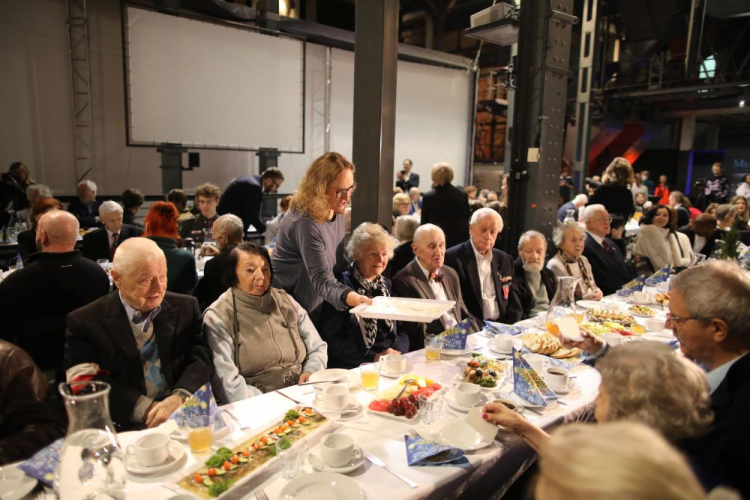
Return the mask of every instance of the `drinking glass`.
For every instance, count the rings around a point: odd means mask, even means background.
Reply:
[[[375,391],[378,389],[380,377],[380,363],[365,363],[360,365],[360,374],[363,387],[366,391]]]
[[[190,449],[193,454],[206,454],[210,452],[213,438],[214,422],[214,417],[211,415],[190,415],[183,418],[183,429],[187,436]]]
[[[429,425],[436,421],[442,407],[442,393],[438,392],[435,392],[431,394],[427,393],[423,393],[418,396],[419,406],[419,410],[422,415],[422,423]]]
[[[443,338],[436,335],[428,339],[425,346],[425,353],[427,362],[434,362],[439,361],[441,357],[441,353],[443,346]]]
[[[304,472],[303,468],[309,450],[307,444],[301,440],[293,444],[287,437],[283,437],[275,442],[276,453],[282,478],[287,479],[292,479],[300,475]]]

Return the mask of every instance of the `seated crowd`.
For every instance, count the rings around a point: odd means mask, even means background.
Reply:
[[[272,256],[265,247],[243,240],[249,214],[229,213],[219,216],[222,196],[218,187],[208,183],[196,188],[197,216],[186,213],[184,192],[177,190],[151,205],[141,230],[132,216],[144,201],[134,189],[126,209],[111,201],[97,202],[95,185],[87,180],[78,185],[78,201],[67,211],[52,197],[37,199],[29,211],[35,248],[26,258],[26,266],[0,281],[0,304],[10,325],[0,345],[0,465],[26,458],[64,433],[63,418],[46,406],[47,388],[39,369],[53,373],[57,381],[100,380],[111,384],[110,408],[113,421],[120,430],[157,427],[201,386],[210,381],[219,404],[230,403],[307,381],[312,374],[329,367],[350,369],[388,354],[419,350],[437,334],[467,319],[475,333],[489,320],[510,324],[547,312],[557,290],[556,276],[580,277],[575,297],[595,301],[614,293],[635,276],[612,229],[613,216],[606,206],[576,197],[553,234],[553,257],[545,264],[548,243],[542,232],[526,231],[518,241],[518,259],[496,248],[503,229],[502,210],[468,205],[500,196],[452,186],[452,167],[442,162],[433,167],[433,186],[420,205],[410,196],[420,181],[406,161],[398,181],[409,194],[394,200],[394,236],[374,223],[362,223],[345,239],[345,213],[356,188],[354,164],[338,153],[326,153],[312,164],[274,226],[276,236]],[[750,276],[734,265],[719,260],[685,270],[673,278],[667,325],[673,329],[683,356],[662,343],[634,342],[612,348],[597,336],[564,345],[583,348],[602,377],[595,414],[598,426],[567,425],[551,435],[500,404],[485,405],[482,418],[512,430],[541,456],[537,498],[705,498],[705,492],[724,484],[750,495],[743,455],[750,440],[750,361],[746,355],[750,348]],[[668,205],[656,204],[643,215],[634,250],[654,267],[689,267],[691,253],[714,246],[721,219],[735,218],[741,203],[718,207],[716,216],[688,214],[688,225],[677,230],[678,211]],[[386,296],[454,301],[456,305],[430,323],[367,319],[351,313],[351,308]],[[629,206],[619,188],[633,176],[631,165],[618,162],[604,178],[605,191],[591,200],[619,197],[621,206]],[[203,239],[209,230],[216,243],[199,282],[194,253],[182,247],[185,238]],[[280,181],[274,172],[233,186],[259,195],[279,189]],[[82,252],[75,249],[80,227],[96,227],[83,236]],[[111,261],[111,280],[95,260]],[[623,465],[600,470],[598,465],[609,460]]]

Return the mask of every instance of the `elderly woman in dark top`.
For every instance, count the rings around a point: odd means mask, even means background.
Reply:
[[[164,202],[156,202],[151,207],[145,218],[145,230],[142,236],[153,240],[162,250],[166,256],[168,278],[167,291],[189,295],[196,285],[198,279],[195,261],[192,252],[183,248],[179,248],[177,243],[181,241],[178,232],[178,225],[177,221],[179,214],[176,208],[172,203]]]
[[[396,321],[361,318],[346,311],[338,311],[331,307],[325,307],[320,331],[324,339],[328,344],[329,366],[340,368],[354,368],[365,362],[378,361],[383,354],[409,352],[409,340],[405,333],[397,333]],[[391,295],[391,281],[381,276],[393,254],[394,241],[380,225],[365,222],[354,230],[346,247],[347,253],[352,262],[338,279],[342,284],[369,298],[380,297],[387,297]]]
[[[208,245],[201,247],[201,255],[214,257],[205,262],[204,275],[200,280],[195,290],[194,295],[198,300],[202,311],[209,306],[228,288],[225,281],[230,252],[243,241],[243,222],[237,215],[225,214],[215,220],[212,227],[213,235],[216,242],[216,247]]]
[[[215,368],[212,384],[213,391],[222,402],[229,403],[307,381],[312,373],[324,369],[327,361],[326,343],[322,341],[304,309],[284,290],[271,287],[273,276],[270,258],[265,248],[246,241],[230,252],[227,264],[227,283],[231,286],[204,313],[204,331],[212,351]]]

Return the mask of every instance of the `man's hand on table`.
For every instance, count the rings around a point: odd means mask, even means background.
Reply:
[[[298,382],[300,384],[309,381],[311,374],[310,372],[303,372],[300,376]]]
[[[177,410],[182,404],[182,397],[176,393],[159,402],[153,402],[146,411],[144,422],[148,428],[153,428],[165,422],[173,412]]]
[[[390,348],[389,347],[386,351],[379,353],[375,354],[374,358],[374,362],[378,362],[382,356],[390,354],[401,354],[401,352],[397,350]]]
[[[584,294],[582,298],[585,300],[599,301],[603,299],[603,295],[602,291],[598,288],[594,289],[596,290]]]
[[[220,254],[220,252],[217,247],[216,247],[212,245],[202,245],[200,249],[200,256],[204,257],[209,256],[216,256]]]

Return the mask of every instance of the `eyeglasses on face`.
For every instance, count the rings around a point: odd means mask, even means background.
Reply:
[[[674,315],[670,312],[666,312],[666,324],[676,324],[680,325],[685,323],[685,322],[690,320],[701,321],[707,321],[713,318],[705,317],[690,317],[688,316],[682,317]]]
[[[348,194],[348,196],[352,196],[355,191],[356,191],[357,187],[356,181],[353,185],[348,188],[336,190],[335,193],[337,198],[340,199],[344,199]]]

